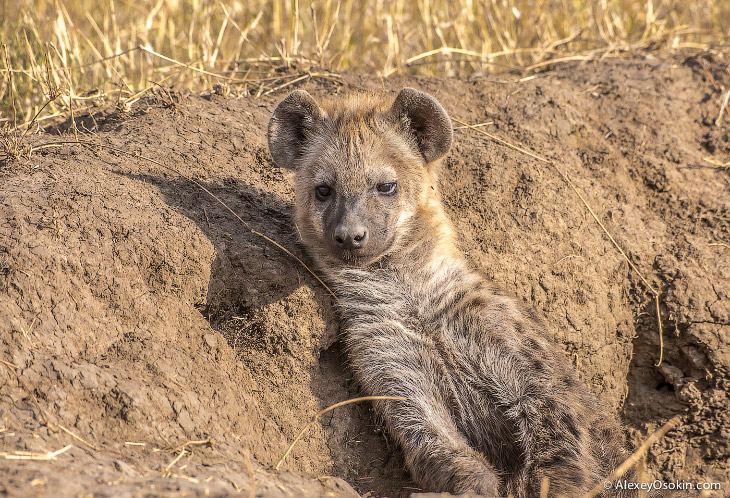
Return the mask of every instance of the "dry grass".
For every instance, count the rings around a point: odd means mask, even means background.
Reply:
[[[198,90],[222,83],[241,93],[259,95],[299,78],[345,69],[374,72],[386,77],[396,73],[454,75],[511,70],[529,72],[554,62],[587,59],[639,47],[695,50],[714,46],[725,51],[730,33],[730,4],[724,0],[597,0],[406,0],[357,2],[350,0],[289,1],[261,0],[137,0],[22,0],[0,6],[0,35],[7,49],[0,72],[0,119],[8,123],[31,123],[37,114],[39,119],[84,109],[100,99],[129,102],[157,82]]]
[[[23,451],[5,452],[1,452],[0,456],[7,460],[40,460],[44,461],[55,460],[57,456],[73,448],[73,445],[68,445],[56,451],[42,453],[38,453]]]

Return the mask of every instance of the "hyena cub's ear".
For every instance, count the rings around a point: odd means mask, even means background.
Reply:
[[[431,163],[446,154],[451,146],[453,133],[451,122],[446,112],[434,97],[412,88],[404,88],[398,94],[391,108],[391,113],[407,127],[407,133],[414,136],[419,151],[427,163]]]
[[[295,168],[298,160],[301,156],[307,141],[312,132],[323,117],[324,113],[317,103],[307,91],[298,90],[291,93],[277,105],[269,121],[267,133],[268,146],[273,159],[277,166],[288,168]]]

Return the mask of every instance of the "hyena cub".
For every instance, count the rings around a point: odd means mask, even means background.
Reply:
[[[295,91],[277,105],[268,125],[268,147],[277,165],[296,169],[296,220],[304,243],[333,288],[343,320],[344,339],[357,380],[366,394],[404,397],[407,401],[379,401],[374,406],[401,447],[412,476],[426,491],[476,492],[488,496],[538,497],[542,478],[549,477],[550,495],[576,497],[600,482],[626,457],[620,426],[577,379],[563,354],[549,340],[542,325],[513,299],[497,293],[457,250],[456,235],[445,214],[437,185],[438,166],[452,144],[452,123],[442,107],[432,96],[406,87],[394,100],[366,93],[319,104],[306,91]]]

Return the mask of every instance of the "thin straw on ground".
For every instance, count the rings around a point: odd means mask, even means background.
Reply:
[[[54,460],[60,455],[71,449],[74,445],[68,445],[63,448],[52,452],[40,453],[18,451],[9,453],[5,452],[0,453],[3,458],[10,460],[28,460],[45,461]]]
[[[287,450],[276,465],[274,470],[279,470],[284,461],[297,443],[311,426],[316,423],[320,416],[339,407],[358,402],[366,401],[387,400],[406,401],[407,398],[387,396],[368,396],[364,397],[359,397],[337,403],[326,408],[317,413],[312,419],[300,432],[290,445]]]

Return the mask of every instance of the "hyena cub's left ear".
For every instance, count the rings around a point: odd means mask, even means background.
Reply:
[[[448,152],[452,142],[453,132],[451,122],[446,112],[435,98],[423,92],[410,88],[404,88],[397,96],[391,108],[391,113],[407,126],[408,133],[414,136],[418,149],[427,164],[438,159]]]
[[[298,90],[291,93],[277,105],[269,121],[267,133],[268,147],[276,165],[285,168],[296,168],[298,161],[302,154],[307,141],[322,119],[325,114],[312,96],[307,91]]]

